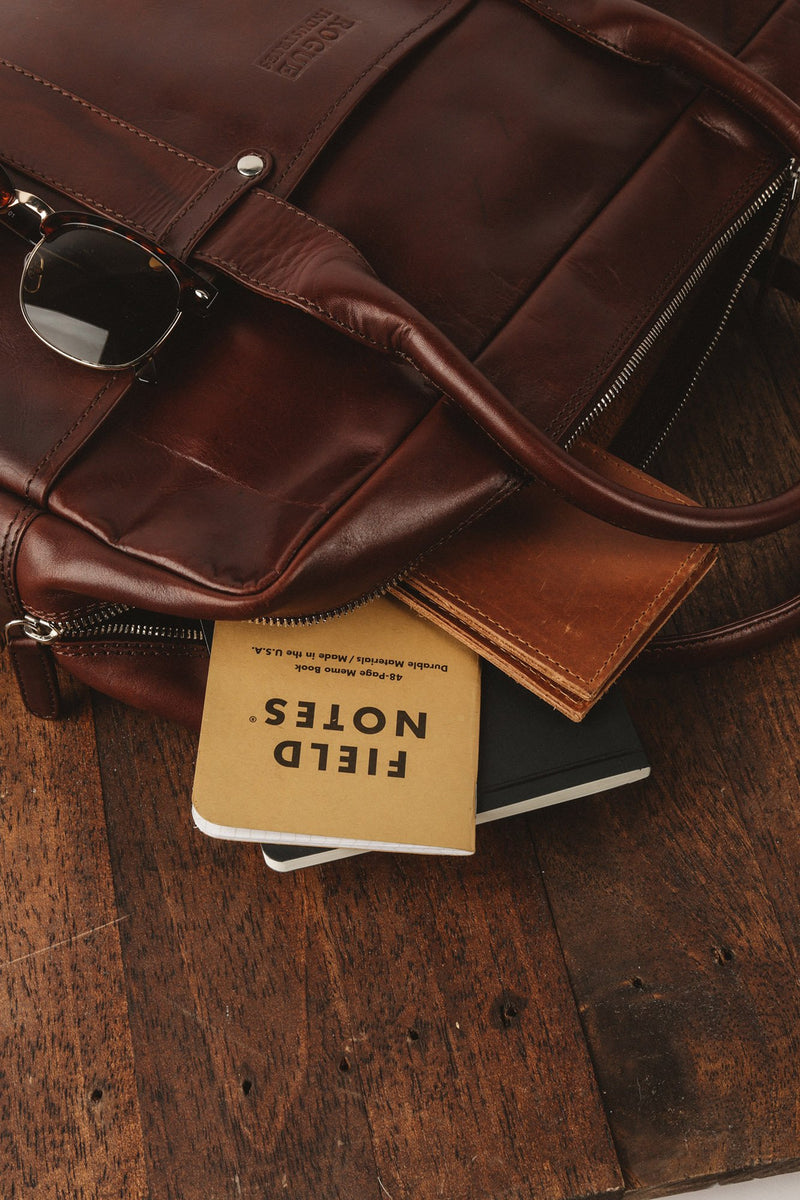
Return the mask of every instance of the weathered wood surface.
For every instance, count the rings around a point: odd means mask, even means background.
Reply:
[[[119,927],[153,1197],[358,1197],[528,1197],[532,1178],[545,1196],[617,1194],[622,1182],[540,877],[524,827],[499,828],[479,856],[467,863],[372,855],[285,877],[266,870],[256,848],[212,842],[192,829],[188,806],[193,738],[102,700],[95,706],[117,902],[128,918]]]
[[[654,767],[648,783],[481,829],[476,858],[466,861],[371,855],[284,877],[266,870],[256,848],[211,842],[192,828],[189,806],[194,737],[99,697],[54,726],[24,716],[5,663],[0,663],[2,959],[0,969],[0,1196],[44,1200],[263,1200],[286,1195],[301,1200],[549,1200],[666,1194],[709,1181],[800,1167],[800,786],[797,765],[799,643],[789,643],[751,659],[696,673],[630,676],[624,686]],[[668,480],[716,503],[786,484],[796,469],[800,318],[777,298],[754,345],[741,331],[728,345],[662,466]],[[714,618],[796,587],[797,533],[728,554],[686,617]]]

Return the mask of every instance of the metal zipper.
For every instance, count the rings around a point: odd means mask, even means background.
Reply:
[[[660,314],[610,386],[585,415],[564,444],[567,449],[609,407],[634,375],[678,311],[718,256],[784,186],[786,192],[765,236],[748,261],[735,287],[713,338],[697,367],[687,389],[665,428],[642,465],[646,465],[657,451],[689,397],[707,361],[717,344],[743,286],[798,194],[800,173],[793,158],[712,245]],[[163,624],[148,620],[123,620],[126,614],[136,611],[131,605],[112,604],[74,618],[52,621],[29,614],[8,623],[4,631],[6,640],[10,631],[18,630],[40,644],[49,645],[61,641],[133,637],[143,640],[204,642],[205,638],[201,625]],[[318,613],[293,617],[263,616],[252,619],[259,624],[293,627],[316,624],[351,612],[384,595],[414,569],[412,564],[383,585],[356,600]]]
[[[630,380],[683,304],[719,255],[777,194],[785,187],[786,191],[766,234],[748,261],[733,291],[714,336],[697,367],[692,379],[670,421],[642,465],[646,465],[659,448],[676,418],[686,403],[708,359],[717,345],[740,293],[759,258],[778,229],[790,206],[797,200],[800,171],[795,160],[791,160],[739,216],[716,240],[662,311],[607,391],[595,403],[564,444],[567,449],[606,410]],[[415,569],[412,564],[386,584],[363,597],[338,608],[314,615],[291,618],[266,616],[254,619],[258,624],[299,626],[316,623],[351,612],[366,603],[383,595]]]
[[[146,641],[165,641],[172,640],[200,643],[206,640],[200,621],[184,625],[161,623],[148,620],[122,620],[125,614],[134,611],[131,606],[113,604],[80,616],[56,621],[26,613],[21,617],[5,624],[3,644],[7,643],[9,634],[17,632],[40,644],[52,646],[56,643],[131,637]],[[314,614],[292,617],[264,616],[252,618],[253,623],[280,626],[299,626],[316,624],[348,613],[385,594],[406,573],[405,571],[385,585],[360,598],[333,609]]]
[[[200,624],[157,623],[145,618],[129,620],[118,619],[128,613],[136,611],[129,606],[115,604],[66,620],[54,621],[28,614],[7,623],[4,630],[6,641],[10,632],[18,631],[38,643],[49,646],[58,641],[98,640],[109,638],[134,638],[144,641],[172,640],[177,641],[202,642],[204,638]]]
[[[786,192],[764,238],[749,259],[734,289],[714,335],[668,423],[640,466],[646,466],[658,450],[691,395],[703,369],[718,343],[741,291],[759,258],[776,232],[790,205],[797,200],[799,171],[793,158],[788,165],[777,175],[726,230],[719,236],[665,307],[631,355],[613,382],[580,421],[565,443],[567,449],[606,411],[633,377],[677,313],[719,255],[777,194],[785,186]]]

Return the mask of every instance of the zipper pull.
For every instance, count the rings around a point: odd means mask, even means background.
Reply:
[[[789,170],[789,177],[791,181],[791,189],[788,202],[789,206],[793,208],[797,201],[800,188],[800,164],[793,160]]]
[[[13,620],[5,624],[4,635],[5,646],[8,650],[22,699],[26,707],[33,715],[47,719],[56,719],[61,713],[61,697],[52,653],[46,649],[47,644],[56,640],[60,634],[59,629],[50,622],[26,614],[24,618]]]
[[[780,215],[770,244],[763,254],[763,262],[759,264],[758,273],[759,286],[754,309],[756,317],[760,319],[767,293],[775,284],[782,262],[782,253],[786,235],[800,196],[800,163],[792,158],[787,171],[787,182],[788,186]]]

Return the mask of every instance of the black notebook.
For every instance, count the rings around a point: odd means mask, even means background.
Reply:
[[[612,690],[577,725],[485,661],[482,665],[479,759],[476,798],[476,824],[480,824],[631,783],[649,776],[650,766],[621,695]],[[328,848],[272,843],[261,845],[265,861],[273,869],[285,872],[363,853],[360,849]]]

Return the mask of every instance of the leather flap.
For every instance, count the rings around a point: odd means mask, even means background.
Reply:
[[[159,238],[177,213],[217,169],[253,146],[265,150],[274,162],[269,189],[283,196],[297,183],[338,125],[386,71],[466,6],[466,0],[405,0],[385,5],[349,0],[345,11],[327,7],[308,8],[307,0],[288,0],[268,5],[220,5],[210,0],[191,0],[176,7],[173,21],[164,5],[146,6],[130,21],[103,0],[86,0],[79,6],[7,5],[0,15],[4,59],[0,61],[0,160],[70,196],[78,202]]]

